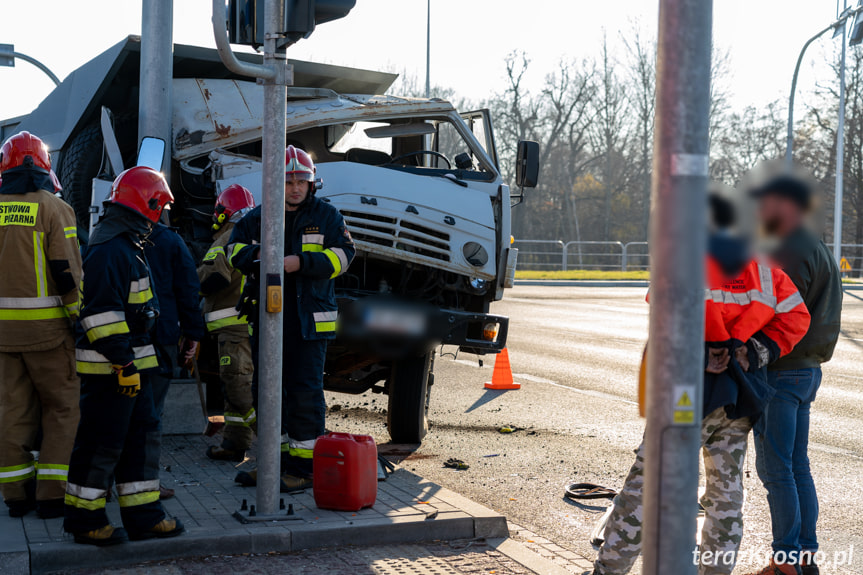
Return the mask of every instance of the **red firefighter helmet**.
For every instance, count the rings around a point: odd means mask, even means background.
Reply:
[[[286,149],[286,159],[285,176],[286,182],[292,174],[296,179],[310,182],[314,182],[316,169],[313,161],[307,152],[290,144]]]
[[[10,137],[5,141],[0,149],[0,173],[19,167],[38,170],[47,173],[51,172],[51,160],[46,146],[39,138],[27,132],[23,131]]]
[[[122,205],[141,214],[154,223],[157,223],[165,206],[175,200],[164,177],[161,173],[151,168],[143,166],[136,166],[123,172],[113,181],[110,202]]]
[[[213,226],[214,230],[218,230],[227,221],[233,220],[235,215],[237,220],[250,210],[255,207],[254,197],[249,190],[238,184],[232,184],[222,191],[217,199],[213,217],[215,222]]]

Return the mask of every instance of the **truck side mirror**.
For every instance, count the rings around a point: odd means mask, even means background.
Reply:
[[[519,187],[524,188],[534,188],[538,185],[539,167],[539,143],[531,141],[519,141],[517,149],[516,168],[516,182]]]
[[[153,169],[161,172],[163,164],[165,152],[165,141],[161,139],[152,137],[143,137],[137,158],[136,166],[145,166]]]

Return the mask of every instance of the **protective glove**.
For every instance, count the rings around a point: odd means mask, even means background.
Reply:
[[[244,317],[248,317],[248,321],[253,321],[257,318],[259,286],[254,276],[248,276],[239,301],[235,308],[238,312],[238,320]]]
[[[118,383],[117,392],[130,398],[135,398],[141,390],[141,385],[140,376],[133,362],[129,362],[126,366],[112,365],[113,372],[117,375]]]

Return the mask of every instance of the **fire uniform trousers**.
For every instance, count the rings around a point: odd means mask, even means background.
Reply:
[[[810,319],[800,294],[785,273],[752,260],[737,278],[724,278],[713,260],[709,258],[707,266],[709,288],[705,291],[706,307],[706,328],[705,339],[708,344],[730,341],[744,342],[758,350],[758,364],[745,373],[734,358],[722,374],[705,373],[705,381],[701,443],[706,473],[706,490],[700,501],[705,511],[698,571],[700,575],[728,575],[733,571],[743,532],[743,501],[742,468],[747,448],[748,435],[753,423],[769,399],[751,389],[766,381],[766,364],[789,352],[806,333]],[[613,510],[605,529],[603,543],[595,563],[595,572],[600,575],[621,575],[629,572],[641,550],[642,501],[644,460],[643,443],[636,452],[636,460],[613,504]]]
[[[141,532],[151,528],[165,517],[159,498],[158,466],[160,451],[159,420],[155,411],[151,377],[158,369],[158,361],[150,334],[152,330],[152,312],[159,312],[142,246],[128,234],[120,234],[102,243],[89,246],[85,252],[82,307],[76,353],[77,369],[81,379],[81,418],[71,459],[66,496],[65,529],[73,534],[100,528],[109,523],[105,510],[106,499],[113,478],[116,482],[122,521],[127,530]],[[141,391],[135,398],[117,393],[117,376],[112,373],[112,365],[127,365],[132,360],[141,375]]]
[[[70,453],[79,415],[78,407],[79,383],[74,367],[74,347],[71,322],[78,314],[78,284],[81,274],[81,261],[77,243],[74,211],[66,203],[45,190],[16,194],[4,193],[0,187],[0,489],[6,502],[20,501],[31,498],[34,478],[36,482],[36,499],[42,501],[63,499]],[[41,448],[35,443],[40,424],[43,432]],[[39,461],[35,463],[31,451],[39,451]]]
[[[285,235],[285,255],[300,255],[301,269],[285,279],[285,288],[282,427],[282,472],[298,476],[311,476],[313,451],[316,438],[324,433],[326,408],[323,390],[323,372],[327,341],[335,337],[338,310],[335,298],[334,279],[346,272],[355,254],[354,243],[337,208],[313,195],[297,212],[286,212]],[[255,262],[257,258],[261,224],[261,207],[256,207],[236,224],[229,242],[232,247],[231,264],[247,275],[257,272]]]
[[[242,273],[231,266],[226,248],[234,223],[227,223],[216,232],[214,241],[197,270],[204,299],[204,320],[209,334],[217,340],[219,359],[219,373],[225,400],[224,412],[225,420],[222,447],[227,450],[241,451],[250,448],[257,415],[253,406],[252,390],[253,366],[248,321],[246,317],[239,318],[236,305],[240,298],[245,281]]]

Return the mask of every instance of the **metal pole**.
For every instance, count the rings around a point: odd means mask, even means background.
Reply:
[[[643,523],[644,575],[688,575],[697,572],[693,559],[695,544],[703,374],[704,309],[705,197],[707,184],[712,15],[712,0],[660,0],[657,69],[657,99],[652,194],[654,212],[651,221],[651,294],[646,407],[644,505]]]
[[[430,99],[430,1],[432,0],[427,0],[427,43],[426,66],[426,74],[425,97]]]
[[[34,58],[18,52],[5,50],[0,50],[0,58],[14,58],[23,60],[33,65],[46,74],[51,79],[55,86],[60,84],[59,78],[45,65],[36,59]]]
[[[835,202],[834,209],[834,256],[837,264],[841,261],[842,243],[843,198],[844,154],[845,104],[846,33],[846,29],[843,22],[842,35],[842,50],[840,66],[840,86],[836,152]]]
[[[790,167],[793,162],[792,158],[793,154],[793,122],[794,102],[799,71],[805,52],[812,43],[827,32],[835,28],[836,22],[819,32],[805,43],[798,57],[793,76],[789,100],[788,119],[787,134],[786,153],[785,157],[786,165]]]
[[[263,82],[264,118],[262,137],[262,198],[263,202],[261,243],[260,316],[258,325],[259,355],[259,414],[258,433],[259,449],[256,499],[259,513],[270,515],[277,513],[279,490],[281,428],[283,315],[280,310],[275,313],[267,312],[267,278],[277,277],[280,287],[284,280],[285,162],[286,106],[288,77],[285,47],[277,48],[277,32],[283,27],[285,3],[279,0],[266,0],[265,16],[264,66],[282,72],[274,78]],[[282,305],[296,305],[296,301],[287,301]]]
[[[142,3],[142,25],[139,84],[138,133],[138,145],[144,137],[156,137],[165,141],[167,150],[162,168],[166,178],[170,183],[173,102],[172,104],[173,56],[172,34],[173,26],[173,0],[147,0]]]

